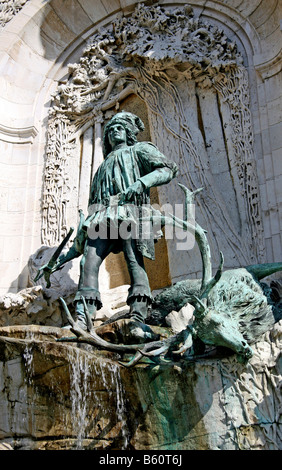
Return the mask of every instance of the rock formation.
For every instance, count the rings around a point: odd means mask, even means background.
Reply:
[[[44,450],[77,449],[184,450],[188,449],[195,450],[278,450],[281,445],[279,426],[279,408],[281,399],[279,390],[280,370],[279,357],[282,326],[280,322],[255,345],[254,354],[248,365],[239,365],[234,356],[202,359],[190,364],[184,361],[160,365],[148,364],[145,360],[136,367],[127,369],[117,363],[122,358],[118,354],[94,350],[86,345],[78,347],[72,344],[59,343],[55,340],[68,333],[59,328],[43,326],[1,327],[0,332],[0,443],[13,449],[40,449]]]

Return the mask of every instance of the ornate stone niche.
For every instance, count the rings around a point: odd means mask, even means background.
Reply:
[[[251,264],[263,259],[263,234],[253,142],[249,92],[248,74],[237,48],[218,27],[194,17],[193,9],[189,5],[178,7],[147,7],[139,3],[133,13],[115,20],[91,37],[78,63],[69,65],[69,76],[66,82],[60,84],[54,96],[50,112],[42,210],[42,243],[52,246],[58,244],[71,225],[76,225],[78,209],[86,211],[91,179],[103,158],[101,142],[103,125],[118,109],[127,109],[129,97],[144,104],[136,106],[135,113],[145,113],[149,124],[150,138],[165,154],[179,165],[178,180],[158,189],[159,204],[182,203],[182,192],[176,183],[181,182],[192,190],[203,187],[203,191],[197,196],[196,219],[208,232],[212,253],[217,264],[220,249],[224,254],[226,267]],[[198,256],[193,250],[178,252],[174,240],[167,240],[170,272],[173,281],[192,274],[196,275],[200,265]]]

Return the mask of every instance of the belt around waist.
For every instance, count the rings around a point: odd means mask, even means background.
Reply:
[[[116,194],[118,195],[109,196],[104,198],[103,199],[100,204],[101,204],[106,207],[116,206],[118,205],[121,198],[121,193]]]

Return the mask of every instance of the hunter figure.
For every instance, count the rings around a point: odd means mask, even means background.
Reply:
[[[87,327],[83,298],[85,299],[90,315],[94,320],[96,311],[102,306],[98,283],[99,268],[104,260],[111,252],[116,253],[123,251],[130,275],[131,285],[128,294],[127,302],[130,307],[130,317],[134,321],[145,323],[149,306],[152,299],[148,278],[145,270],[143,257],[154,259],[154,243],[159,236],[152,230],[146,231],[147,224],[141,224],[145,214],[147,218],[154,210],[150,204],[149,191],[151,187],[163,185],[170,182],[177,175],[177,167],[175,163],[169,160],[151,142],[137,142],[137,134],[144,129],[144,125],[140,118],[128,112],[119,112],[109,121],[104,130],[103,143],[104,160],[94,176],[91,187],[88,208],[88,217],[81,220],[78,232],[73,244],[67,253],[60,256],[50,271],[53,272],[70,260],[81,255],[80,274],[78,289],[74,299],[78,325],[86,331]],[[120,230],[125,223],[132,231]],[[48,265],[42,268],[46,272],[51,269]]]

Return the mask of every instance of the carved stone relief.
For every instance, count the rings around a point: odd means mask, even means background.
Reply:
[[[42,243],[51,246],[58,244],[66,233],[70,225],[76,223],[79,207],[86,211],[90,181],[102,159],[101,139],[103,123],[119,108],[120,104],[127,96],[135,94],[146,103],[152,139],[165,154],[179,165],[179,181],[191,189],[204,188],[196,206],[197,220],[210,232],[212,253],[224,252],[226,266],[243,265],[263,260],[263,234],[254,151],[250,107],[248,74],[235,43],[230,41],[219,28],[194,17],[193,10],[189,5],[174,8],[150,7],[139,4],[130,16],[118,19],[91,37],[83,52],[79,63],[69,65],[69,78],[65,83],[61,83],[53,97],[53,103],[50,113],[43,199]],[[183,202],[175,181],[167,187],[159,189],[160,203]],[[196,271],[188,253],[185,270]],[[183,275],[176,268],[175,277]],[[171,243],[170,252],[174,249]]]
[[[29,0],[0,0],[0,27],[4,27],[22,8],[27,2]]]

